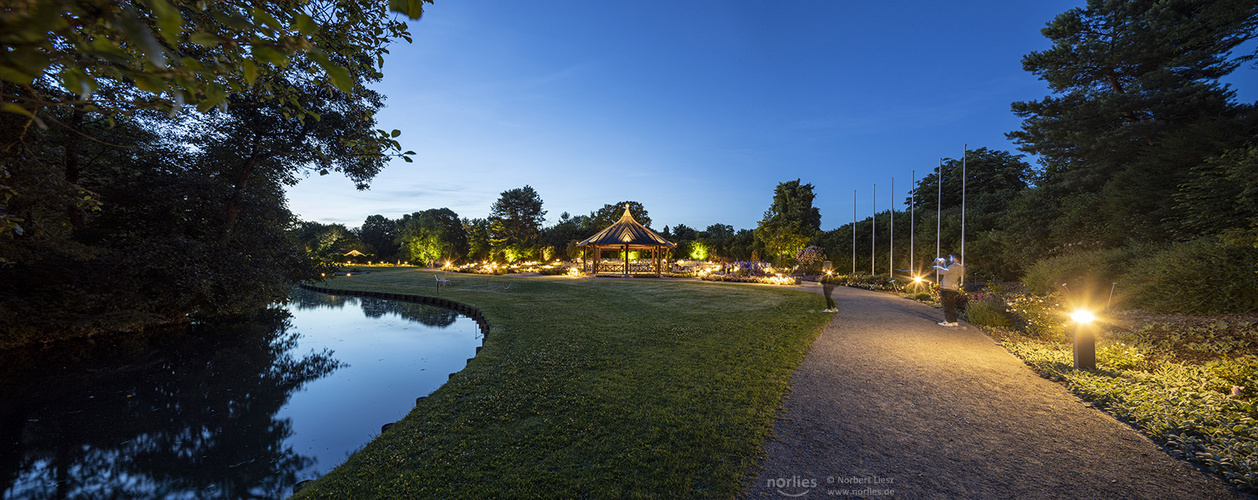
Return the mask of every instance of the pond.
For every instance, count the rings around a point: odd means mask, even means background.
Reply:
[[[401,419],[414,406],[416,398],[432,392],[464,366],[482,340],[477,322],[448,309],[397,301],[329,295],[295,289],[289,302],[247,320],[198,325],[169,334],[117,336],[102,340],[61,343],[51,347],[0,351],[0,485],[4,499],[80,498],[286,498],[296,482],[325,474],[379,433],[382,425]]]

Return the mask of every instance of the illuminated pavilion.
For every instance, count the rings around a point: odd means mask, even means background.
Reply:
[[[593,274],[612,273],[628,276],[634,274],[650,274],[661,275],[664,257],[661,251],[674,248],[676,244],[666,240],[653,231],[643,226],[634,219],[626,205],[625,212],[617,222],[578,244],[586,249],[586,261],[589,265],[583,267],[583,271]],[[602,253],[606,250],[616,250],[622,254],[622,263],[602,263]],[[631,260],[630,251],[638,251],[651,250],[651,261]]]

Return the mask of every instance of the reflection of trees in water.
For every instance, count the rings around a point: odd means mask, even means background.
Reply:
[[[365,315],[371,318],[379,318],[388,313],[393,313],[405,319],[418,322],[427,326],[443,328],[452,325],[460,315],[455,311],[436,306],[393,300],[324,294],[301,289],[296,289],[290,293],[290,299],[299,310],[325,307],[338,309],[351,305],[360,305]]]
[[[285,310],[274,309],[254,318],[230,324],[196,326],[187,331],[110,339],[97,345],[71,344],[42,353],[39,349],[7,352],[0,373],[0,476],[5,498],[143,498],[166,497],[220,498],[282,498],[297,480],[297,473],[315,462],[283,445],[292,432],[289,420],[277,420],[274,415],[303,384],[327,376],[340,365],[327,350],[297,358],[290,352],[298,341]]]

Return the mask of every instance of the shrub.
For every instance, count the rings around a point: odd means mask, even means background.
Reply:
[[[1080,298],[1104,296],[1110,289],[1113,282],[1126,271],[1132,256],[1131,251],[1126,249],[1099,249],[1077,251],[1063,255],[1042,259],[1029,267],[1023,279],[1029,293],[1044,294],[1060,290],[1061,285],[1065,284],[1072,294]]]
[[[1037,337],[1047,340],[1061,340],[1066,338],[1069,319],[1061,305],[1061,296],[1056,293],[1046,295],[1014,294],[1008,297],[1009,309],[1014,313],[1015,327]]]
[[[537,272],[542,275],[562,275],[566,274],[570,271],[567,266],[552,266],[550,267],[543,267],[538,269]]]
[[[926,302],[930,302],[934,300],[931,294],[926,292],[918,292],[914,297],[914,299],[919,301]]]
[[[796,256],[796,260],[804,274],[816,274],[820,271],[822,264],[826,259],[824,251],[821,247],[815,246],[809,246],[800,250]]]
[[[1013,327],[1013,319],[1004,300],[994,297],[987,297],[980,300],[969,302],[967,310],[967,320],[975,325],[1008,328]]]
[[[1132,290],[1130,302],[1135,306],[1158,312],[1204,315],[1209,314],[1242,313],[1258,311],[1258,248],[1230,245],[1218,238],[1209,237],[1187,242],[1177,243],[1146,258],[1136,260],[1123,280],[1131,283]]]

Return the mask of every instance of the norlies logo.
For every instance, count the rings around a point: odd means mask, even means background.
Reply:
[[[802,478],[796,475],[789,478],[766,479],[766,486],[770,488],[775,488],[779,494],[790,497],[800,497],[805,495],[818,486],[818,480],[811,478]]]

